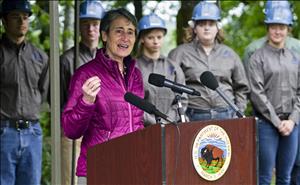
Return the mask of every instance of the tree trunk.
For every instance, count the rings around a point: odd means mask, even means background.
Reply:
[[[64,17],[65,15],[64,23],[63,38],[62,48],[63,46],[63,52],[70,48],[73,44],[74,46],[73,37],[73,33],[72,35],[74,28],[74,9],[70,3],[66,3],[65,6]]]
[[[133,3],[134,3],[135,11],[135,15],[138,21],[142,18],[143,14],[142,15],[143,11],[142,7],[143,7],[142,1],[138,0],[134,0]]]
[[[191,20],[192,14],[192,13],[194,6],[199,2],[197,1],[189,1],[181,0],[181,7],[178,12],[177,17],[176,15],[177,21],[176,25],[177,31],[177,37],[176,42],[177,40],[177,45],[181,44],[183,39],[184,31],[183,33],[183,28],[187,27],[188,25],[188,21]]]

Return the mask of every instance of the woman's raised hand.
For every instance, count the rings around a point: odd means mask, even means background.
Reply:
[[[93,76],[85,81],[82,87],[83,97],[83,101],[88,104],[93,104],[95,102],[97,94],[100,92],[101,86],[101,81],[99,77],[97,76]]]

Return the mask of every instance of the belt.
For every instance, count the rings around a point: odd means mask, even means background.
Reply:
[[[278,114],[279,119],[282,120],[288,120],[290,115],[289,113],[280,113],[282,114]]]
[[[31,126],[39,122],[37,121],[39,120],[30,120],[18,119],[20,120],[13,119],[10,119],[6,120],[1,120],[1,127],[9,127],[17,129],[17,130],[26,129],[30,128]]]
[[[189,108],[187,109],[190,109],[191,112],[196,113],[206,113],[219,112],[217,113],[227,112],[231,109],[229,108],[225,107],[227,108],[217,108],[205,110],[201,109]]]
[[[277,115],[278,117],[281,121],[284,120],[288,120],[290,115],[290,113],[281,113]],[[262,119],[267,120],[263,115],[256,111],[255,110],[255,114],[258,118]]]

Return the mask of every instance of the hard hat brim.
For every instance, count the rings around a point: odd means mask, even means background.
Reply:
[[[289,26],[292,26],[294,24],[286,21],[264,21],[266,25],[267,24],[281,24]]]

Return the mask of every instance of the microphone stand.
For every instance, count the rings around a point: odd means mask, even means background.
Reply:
[[[155,118],[156,122],[157,123],[161,125],[163,125],[162,120],[161,122],[161,117],[160,117],[155,114]]]
[[[245,118],[245,116],[239,109],[235,104],[230,101],[229,100],[225,94],[218,88],[217,87],[216,91],[223,99],[234,111],[239,118]]]
[[[181,99],[181,95],[178,95],[178,93],[175,97],[178,107],[178,109],[177,107],[178,113],[180,117],[180,119],[182,123],[187,121],[186,120],[186,119],[182,105]]]

